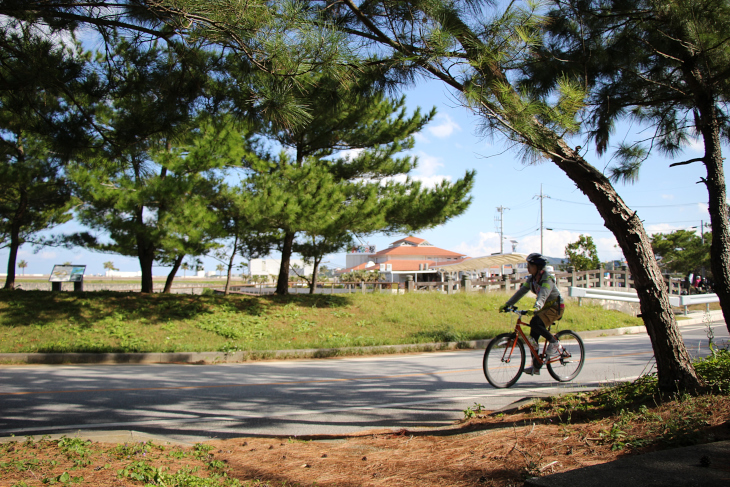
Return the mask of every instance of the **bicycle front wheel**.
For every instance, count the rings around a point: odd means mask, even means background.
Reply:
[[[514,385],[519,378],[523,371],[525,363],[525,352],[523,344],[517,337],[515,333],[507,333],[496,336],[487,346],[483,361],[483,369],[486,378],[491,385],[496,388],[505,388]]]
[[[584,364],[585,358],[584,345],[582,339],[574,332],[567,330],[557,332],[556,337],[560,342],[561,347],[561,356],[559,361],[551,362],[547,364],[547,370],[553,378],[561,382],[569,381],[575,378],[580,372]]]

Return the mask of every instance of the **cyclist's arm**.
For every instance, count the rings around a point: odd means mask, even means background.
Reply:
[[[513,305],[518,301],[526,294],[527,294],[530,289],[529,279],[524,282],[511,298],[510,298],[504,306],[509,307]]]
[[[559,298],[559,291],[557,288],[557,284],[551,279],[549,278],[542,281],[537,295],[534,307],[534,311],[536,312],[540,311],[553,293],[557,293]]]

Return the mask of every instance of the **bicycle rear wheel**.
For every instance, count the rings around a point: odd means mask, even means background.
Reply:
[[[504,388],[512,386],[519,378],[524,368],[525,362],[525,352],[523,344],[517,337],[515,333],[507,333],[496,336],[487,346],[483,361],[483,369],[486,378],[491,385],[496,388]]]
[[[556,337],[560,342],[561,347],[561,356],[559,361],[551,362],[547,364],[547,370],[553,378],[561,382],[569,381],[575,378],[579,373],[584,365],[585,357],[584,345],[581,338],[574,332],[567,330],[557,332]]]

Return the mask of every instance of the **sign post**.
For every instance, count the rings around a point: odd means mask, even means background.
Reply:
[[[62,291],[62,282],[74,282],[74,292],[83,292],[83,278],[85,271],[86,265],[55,265],[50,276],[49,280],[52,284],[52,291]]]

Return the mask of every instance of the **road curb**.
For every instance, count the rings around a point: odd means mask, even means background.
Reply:
[[[204,365],[236,363],[264,360],[271,360],[343,357],[347,356],[399,354],[471,349],[485,349],[490,339],[435,343],[318,349],[220,352],[126,353],[0,353],[0,364],[30,364],[43,365],[78,364],[124,364],[128,365],[175,364]],[[588,338],[645,333],[645,326],[635,326],[612,329],[583,331],[578,332],[582,338]],[[700,315],[678,320],[678,326],[701,324],[705,321],[705,312]],[[722,319],[722,311],[713,311],[709,313],[711,320]]]

